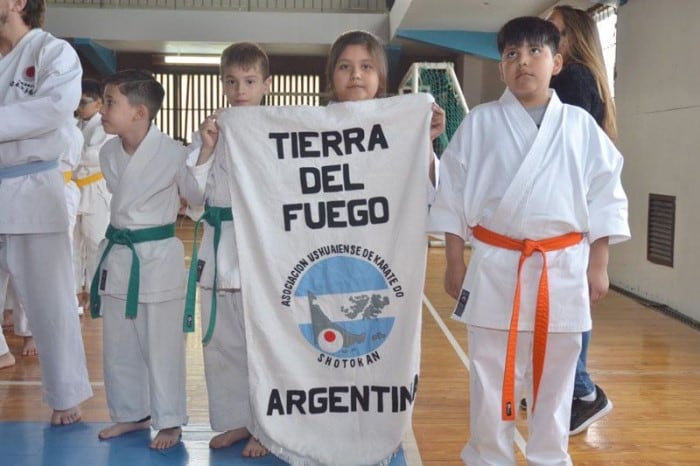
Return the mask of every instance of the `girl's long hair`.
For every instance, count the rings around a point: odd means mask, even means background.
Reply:
[[[554,8],[550,16],[558,14],[561,18],[565,27],[561,34],[566,37],[568,46],[564,60],[565,65],[573,63],[578,63],[588,68],[596,80],[598,91],[603,102],[603,115],[602,128],[614,142],[617,138],[616,110],[610,89],[597,27],[594,21],[585,11],[566,5],[559,5]]]

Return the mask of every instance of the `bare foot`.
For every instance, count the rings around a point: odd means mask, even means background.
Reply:
[[[181,439],[182,430],[180,426],[170,428],[162,429],[158,432],[155,438],[151,441],[150,448],[158,450],[164,450],[172,447],[176,445]]]
[[[34,341],[33,337],[29,336],[24,338],[24,345],[22,351],[22,356],[37,356],[38,353],[36,345]]]
[[[67,425],[75,423],[81,420],[81,413],[80,408],[77,406],[72,408],[64,410],[54,410],[51,417],[51,425],[56,426]]]
[[[246,438],[250,437],[250,433],[248,432],[247,428],[243,427],[242,428],[234,429],[224,432],[215,436],[211,439],[209,444],[210,448],[215,449],[225,448],[229,447],[235,443]]]
[[[15,359],[13,355],[8,350],[8,352],[2,355],[0,355],[0,369],[7,368],[12,366],[15,365]]]
[[[244,448],[242,452],[242,457],[260,457],[265,456],[269,454],[269,450],[264,447],[255,437],[250,437],[250,438],[247,444]]]
[[[138,430],[149,429],[151,424],[151,419],[149,415],[145,418],[135,422],[120,422],[116,423],[111,426],[104,429],[99,432],[98,437],[102,440],[104,440],[120,436],[127,433]]]

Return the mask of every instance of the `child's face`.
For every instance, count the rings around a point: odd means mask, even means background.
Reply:
[[[224,92],[228,101],[231,106],[253,106],[260,105],[264,97],[269,91],[271,80],[270,75],[265,80],[258,64],[246,69],[238,65],[232,65],[225,68],[222,78]]]
[[[549,99],[549,83],[552,75],[559,73],[562,65],[562,58],[560,54],[553,54],[550,48],[544,45],[536,45],[525,42],[519,45],[508,45],[503,51],[499,68],[502,78],[509,89],[525,107],[538,107],[546,104]]]
[[[100,111],[102,118],[102,123],[106,133],[121,135],[127,132],[132,127],[132,123],[138,118],[139,107],[130,104],[126,95],[122,94],[117,86],[109,84],[105,87],[104,94],[104,103]]]
[[[339,102],[368,100],[376,97],[379,87],[379,77],[377,65],[374,58],[364,45],[348,45],[339,56],[334,69],[332,78],[335,97]]]
[[[102,106],[102,99],[94,99],[93,97],[82,94],[78,107],[76,111],[78,117],[83,120],[88,120],[94,116],[99,111]]]

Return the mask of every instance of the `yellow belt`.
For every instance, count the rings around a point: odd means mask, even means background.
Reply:
[[[97,172],[92,175],[82,178],[76,179],[75,182],[77,186],[81,188],[93,183],[94,183],[104,178],[102,172]]]
[[[64,183],[69,183],[71,180],[72,176],[72,172],[70,171],[64,171],[63,173],[64,179]]]

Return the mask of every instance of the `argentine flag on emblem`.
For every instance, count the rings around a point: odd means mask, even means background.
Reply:
[[[231,180],[235,232],[238,244],[247,337],[251,406],[255,423],[251,431],[272,453],[294,465],[388,465],[410,423],[419,378],[421,307],[427,241],[425,233],[428,205],[429,132],[432,98],[425,93],[359,102],[339,103],[324,107],[234,107],[222,113],[218,120]]]

